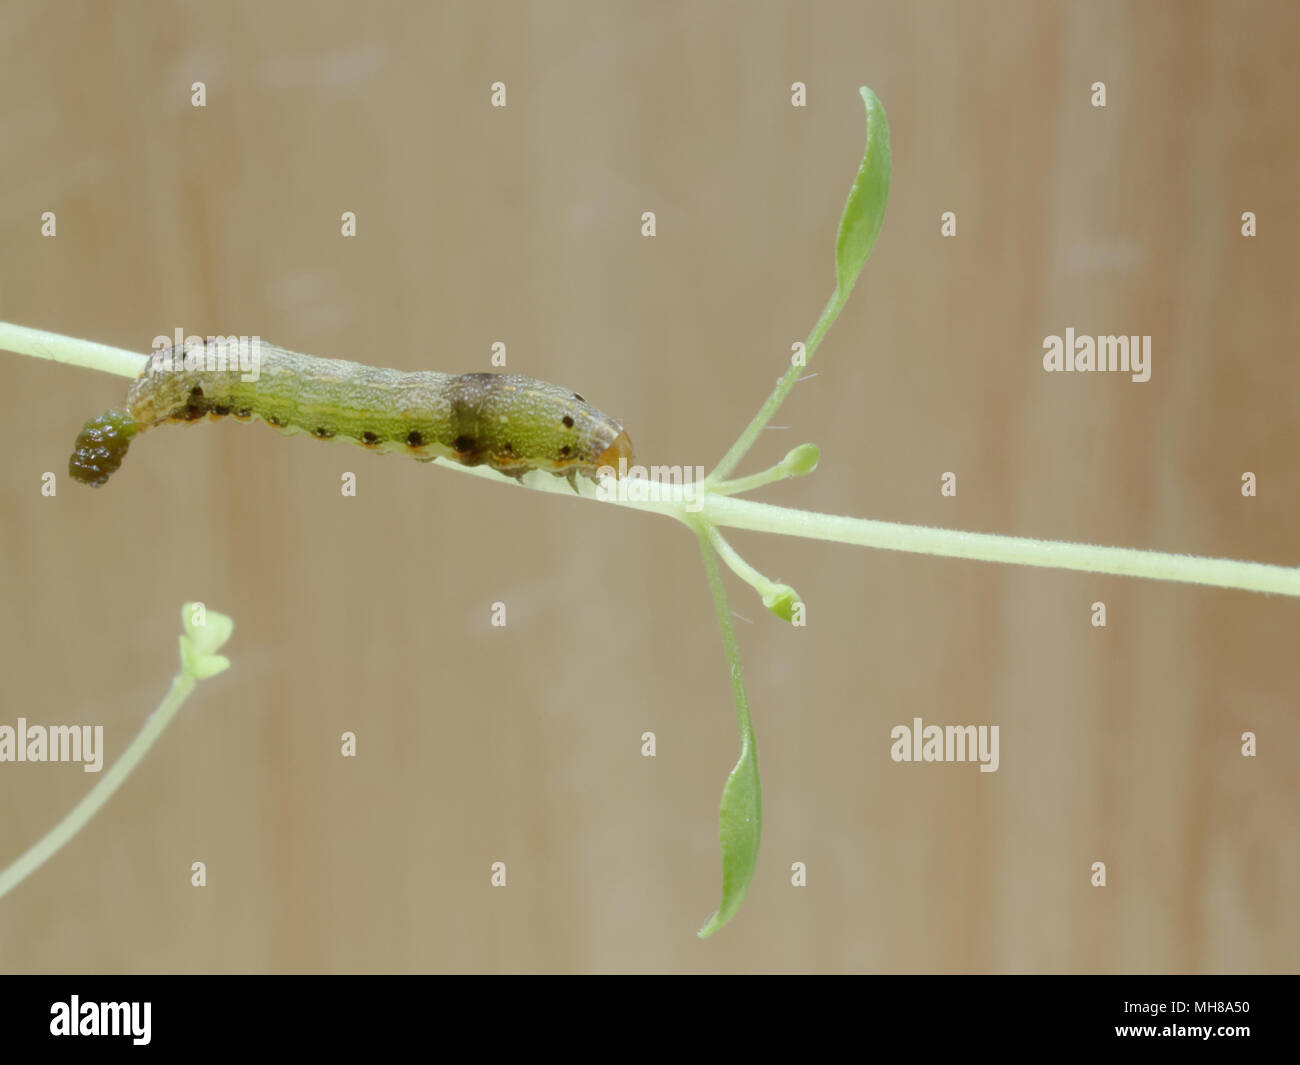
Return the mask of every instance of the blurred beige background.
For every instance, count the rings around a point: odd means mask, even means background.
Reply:
[[[180,603],[197,598],[237,619],[229,672],[202,687],[144,764],[82,835],[0,904],[0,967],[7,971],[1295,971],[1300,955],[1297,743],[1300,602],[1251,594],[901,555],[735,532],[733,541],[755,566],[796,586],[811,608],[808,629],[786,629],[729,575],[761,752],[767,822],[758,872],[742,913],[710,942],[695,938],[718,896],[717,799],[737,750],[725,661],[693,537],[672,523],[229,423],[144,437],[110,486],[39,494],[42,472],[63,472],[78,427],[125,396],[124,380],[0,353],[8,447],[0,473],[2,722],[104,723],[110,759],[127,744],[173,675]],[[1293,3],[54,4],[17,0],[0,8],[0,318],[143,351],[156,333],[252,333],[294,349],[412,369],[486,370],[492,341],[508,343],[510,369],[572,386],[623,421],[647,461],[712,464],[755,409],[831,291],[834,229],[862,149],[861,83],[877,91],[891,120],[895,172],[887,222],[852,302],[747,470],[808,439],[824,448],[816,476],[766,491],[768,501],[916,523],[1298,564],[1296,213],[1299,15]],[[0,764],[0,864],[29,847],[95,781],[76,766]],[[1152,381],[1043,373],[1041,341],[1065,331],[1153,335]],[[891,763],[889,728],[912,721],[1001,726],[1001,769]],[[338,756],[343,730],[359,732],[359,758]],[[340,471],[359,474],[358,498],[340,498]],[[943,210],[958,212],[958,238],[938,237]],[[509,887],[488,887],[494,860],[508,862]],[[1240,497],[1241,471],[1258,474],[1259,498]],[[1094,860],[1108,862],[1109,887],[1088,886]],[[1108,628],[1088,625],[1093,600],[1108,603]],[[1259,236],[1239,236],[1241,211],[1257,212]],[[958,498],[940,498],[940,474],[958,473]],[[1259,757],[1240,757],[1242,731],[1258,733]],[[189,886],[192,861],[207,862],[209,887]],[[508,108],[487,106],[496,80],[508,84]],[[58,238],[40,237],[41,212],[57,213]],[[638,235],[644,210],[658,213],[658,237]],[[808,83],[808,108],[788,102],[794,80]],[[658,735],[658,758],[638,754],[644,730]],[[489,626],[495,600],[508,603],[509,626]],[[808,863],[808,887],[789,886],[794,861]],[[207,108],[189,106],[193,81],[207,83]],[[359,236],[338,235],[346,210],[357,212]],[[1101,80],[1109,107],[1089,106],[1089,85]]]

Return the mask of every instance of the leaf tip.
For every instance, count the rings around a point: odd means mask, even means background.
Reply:
[[[869,255],[882,225],[888,199],[892,165],[888,124],[881,101],[870,88],[863,86],[858,90],[866,108],[867,128],[866,144],[861,164],[844,209],[836,242],[836,270],[838,291],[846,299]]]

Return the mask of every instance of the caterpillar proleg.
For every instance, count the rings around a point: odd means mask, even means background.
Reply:
[[[128,391],[125,411],[114,410],[85,423],[68,466],[71,477],[85,484],[102,486],[120,465],[133,436],[161,425],[230,416],[242,421],[257,419],[288,434],[307,433],[319,439],[346,441],[373,451],[404,454],[425,462],[442,456],[468,466],[485,465],[517,479],[537,468],[573,480],[579,473],[594,479],[603,466],[618,472],[621,458],[633,464],[632,444],[622,426],[569,389],[518,375],[486,373],[447,374],[430,371],[409,372],[299,354],[256,340],[253,374],[208,346],[158,351]]]

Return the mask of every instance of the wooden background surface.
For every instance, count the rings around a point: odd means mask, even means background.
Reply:
[[[717,800],[736,747],[725,662],[693,538],[671,523],[229,423],[144,437],[111,485],[40,496],[42,472],[63,472],[78,427],[125,395],[123,380],[0,354],[6,459],[0,466],[0,722],[103,723],[111,759],[127,744],[173,674],[181,602],[197,598],[237,619],[229,672],[201,689],[134,777],[76,840],[0,904],[0,968],[9,971],[1294,971],[1298,961],[1300,603],[1261,595],[907,556],[738,532],[732,540],[758,569],[796,586],[810,607],[808,629],[784,628],[729,576],[761,751],[767,822],[757,877],[740,917],[707,944],[694,935],[718,901]],[[625,422],[646,460],[711,465],[749,418],[831,291],[834,229],[862,147],[861,83],[877,91],[891,119],[895,175],[886,226],[849,308],[747,468],[811,439],[824,449],[816,476],[766,492],[769,501],[907,522],[1298,564],[1296,212],[1299,12],[1281,3],[50,4],[23,0],[0,8],[0,318],[143,351],[157,333],[255,334],[290,348],[411,369],[485,370],[492,341],[508,343],[510,370],[570,385]],[[74,766],[0,764],[0,863],[36,840],[95,780]],[[1066,330],[1153,336],[1152,380],[1043,373],[1041,342]],[[1001,726],[1001,769],[891,763],[889,728],[912,721]],[[358,731],[360,757],[339,757],[342,730]],[[488,887],[494,860],[508,862],[509,887]],[[943,210],[958,212],[958,237],[939,238]],[[359,474],[358,497],[340,498],[341,471]],[[1259,236],[1239,236],[1241,211],[1257,212]],[[1108,603],[1108,628],[1088,624],[1092,601]],[[1259,757],[1240,757],[1242,731],[1258,733]],[[1259,497],[1241,498],[1241,471],[1258,474]],[[1088,886],[1095,860],[1108,863],[1109,887]],[[943,471],[958,473],[958,498],[940,498]],[[789,106],[793,81],[808,83],[807,109]],[[508,108],[487,106],[496,80],[508,84]],[[644,730],[658,734],[658,757],[639,757]],[[58,237],[40,237],[41,212],[57,213]],[[658,236],[638,235],[644,210],[657,212]],[[1092,82],[1106,82],[1108,107],[1089,106]],[[207,108],[189,106],[193,81],[207,83]],[[189,886],[194,860],[207,863],[208,887]],[[808,887],[789,886],[794,861],[807,862]],[[496,600],[508,603],[508,627],[488,624]]]

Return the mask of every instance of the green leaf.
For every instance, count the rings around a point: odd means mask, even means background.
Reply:
[[[718,908],[699,933],[701,938],[708,938],[734,916],[744,900],[756,866],[761,836],[761,786],[758,769],[756,745],[745,692],[739,650],[714,549],[703,526],[696,530],[729,665],[741,749],[740,756],[723,789],[719,827],[722,858],[722,897]]]
[[[186,603],[182,608],[182,619],[185,632],[179,639],[182,671],[197,680],[207,679],[227,669],[230,664],[229,659],[217,653],[229,638],[233,630],[233,620],[227,616],[214,611],[208,611],[198,604]],[[202,618],[202,623],[196,623],[196,617]]]
[[[700,938],[708,938],[732,918],[743,903],[757,863],[761,833],[762,811],[761,788],[757,764],[756,745],[750,740],[744,744],[739,760],[729,776],[722,794],[720,818],[720,837],[722,856],[722,898],[718,909],[699,932]]]
[[[866,107],[867,128],[866,145],[863,158],[842,215],[836,241],[837,294],[841,300],[847,297],[868,258],[883,223],[890,188],[891,162],[888,125],[883,107],[872,90],[864,86],[859,90]]]

